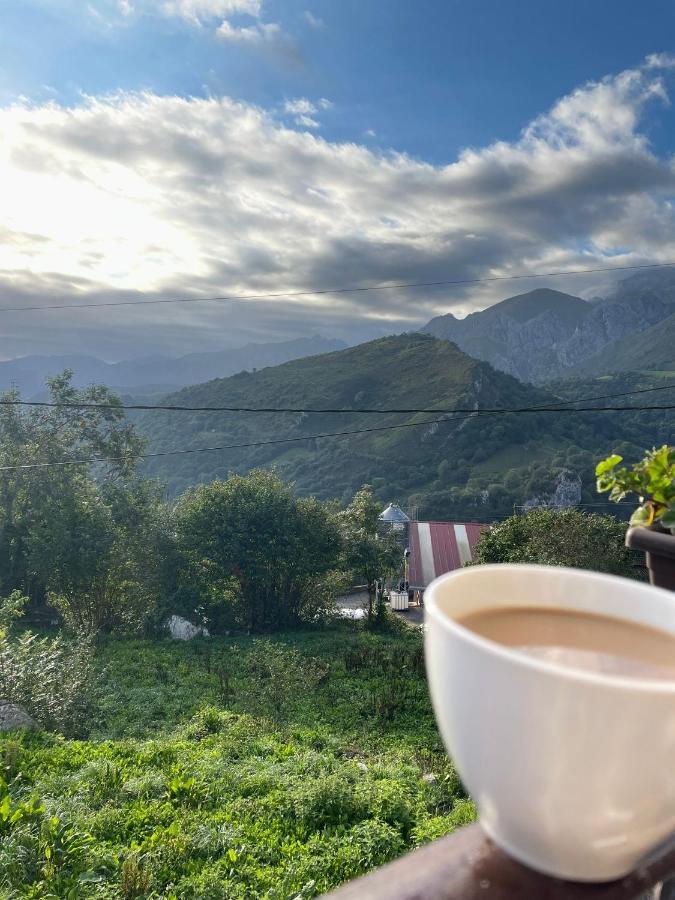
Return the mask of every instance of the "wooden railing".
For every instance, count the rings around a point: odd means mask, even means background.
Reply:
[[[628,900],[651,895],[650,890],[675,872],[675,838],[671,839],[651,855],[638,870],[622,880],[600,884],[586,884],[559,880],[541,875],[514,861],[491,842],[478,825],[474,824],[412,852],[372,873],[347,884],[330,895],[330,900]],[[675,894],[666,889],[661,896],[662,900],[674,900]]]

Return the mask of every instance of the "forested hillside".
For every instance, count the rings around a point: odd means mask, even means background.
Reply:
[[[512,512],[513,506],[554,491],[561,472],[572,481],[582,478],[582,497],[594,500],[592,477],[594,457],[620,444],[626,455],[667,439],[664,415],[649,414],[642,418],[614,413],[537,413],[463,418],[455,422],[450,414],[361,414],[349,411],[360,408],[419,408],[440,410],[538,406],[557,402],[555,394],[524,384],[461,352],[455,345],[420,333],[385,338],[345,350],[187,388],[167,398],[167,403],[191,406],[222,406],[332,408],[346,411],[329,415],[298,413],[152,412],[140,418],[139,429],[151,439],[151,452],[214,447],[291,439],[295,442],[160,457],[146,463],[145,472],[166,481],[174,495],[190,485],[258,467],[275,466],[284,479],[295,481],[301,493],[346,499],[363,483],[372,483],[379,499],[419,504],[421,516],[487,519]],[[296,440],[327,432],[385,428],[394,425],[416,426],[322,439]],[[609,392],[600,384],[584,397]]]

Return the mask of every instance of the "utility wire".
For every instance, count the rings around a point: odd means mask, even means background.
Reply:
[[[444,280],[425,282],[414,282],[347,287],[240,295],[178,298],[164,298],[141,301],[130,300],[122,301],[108,301],[97,303],[44,305],[40,306],[8,307],[0,309],[0,313],[51,310],[96,308],[126,306],[139,306],[163,304],[229,301],[234,302],[243,301],[341,294],[358,293],[381,290],[428,288],[442,286],[455,286],[515,280],[548,278],[605,272],[665,268],[675,266],[675,262],[603,267],[542,273],[528,273],[467,279]]]
[[[480,413],[472,410],[470,413],[452,418],[445,417],[426,421],[343,431],[313,434],[290,438],[284,438],[202,448],[192,448],[125,455],[114,457],[64,460],[0,467],[0,471],[20,471],[71,465],[88,465],[111,462],[126,461],[198,453],[250,448],[334,437],[355,435],[437,424],[450,423],[471,418],[481,418]],[[675,405],[663,405],[646,407],[598,407],[581,409],[533,407],[516,410],[497,410],[486,412],[485,415],[520,413],[548,411],[559,412],[568,412],[591,411],[595,412],[618,411],[675,410]]]
[[[54,402],[0,399],[0,406],[78,409],[104,409],[134,411],[205,412],[285,413],[304,414],[438,414],[465,413],[518,413],[526,411],[560,411],[560,405],[591,402],[666,390],[675,389],[675,383],[661,386],[570,400],[556,400],[555,403],[535,407],[509,408],[500,407],[479,409],[463,408],[444,409],[440,408],[322,408],[321,409],[285,407],[206,406],[96,403],[83,401]],[[602,407],[608,410],[629,409],[636,410],[642,407]],[[662,407],[644,407],[655,409]]]

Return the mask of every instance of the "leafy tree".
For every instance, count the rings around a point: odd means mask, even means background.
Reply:
[[[31,569],[41,574],[47,587],[50,602],[60,613],[70,630],[88,633],[140,630],[153,610],[158,589],[157,560],[159,551],[158,536],[162,519],[162,508],[159,496],[151,482],[135,481],[129,484],[105,483],[100,486],[81,476],[59,502],[47,504],[42,511],[42,517],[31,529],[27,547]]]
[[[534,563],[581,568],[636,578],[636,572],[631,563],[631,556],[624,543],[625,525],[611,516],[586,513],[573,508],[561,510],[536,507],[523,516],[513,516],[483,532],[475,546],[474,563]]]
[[[400,565],[402,552],[393,534],[380,528],[379,517],[382,506],[374,499],[371,486],[364,486],[356,493],[348,506],[338,515],[343,539],[343,565],[356,578],[366,583],[368,592],[368,620],[372,623],[377,581],[393,575]]]
[[[90,631],[130,624],[129,609],[134,605],[140,614],[132,617],[137,623],[148,610],[154,523],[159,515],[159,499],[153,489],[135,476],[136,459],[146,445],[126,420],[119,398],[103,386],[94,385],[81,390],[72,387],[72,371],[67,371],[47,381],[48,398],[56,407],[23,408],[15,403],[20,397],[14,390],[3,395],[0,405],[0,589],[7,593],[18,588],[30,598],[33,609],[43,605],[50,594],[69,625]],[[21,470],[11,467],[29,463],[46,464],[37,468]]]
[[[229,623],[243,625],[254,632],[270,631],[315,618],[331,598],[330,589],[340,550],[340,535],[330,509],[312,498],[300,499],[273,472],[257,470],[246,476],[233,475],[226,481],[217,481],[192,489],[180,499],[175,512],[178,559],[178,574],[181,584],[192,581],[209,624],[217,630]]]

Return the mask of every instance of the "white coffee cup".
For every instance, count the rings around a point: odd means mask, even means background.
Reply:
[[[457,619],[482,609],[516,606],[546,607],[603,614],[675,633],[675,594],[631,580],[578,570],[530,565],[490,565],[465,568],[436,579],[425,592],[425,646],[427,673],[436,718],[447,749],[478,808],[481,825],[496,844],[519,861],[541,872],[571,880],[604,881],[622,877],[637,867],[642,857],[675,830],[675,682],[612,676],[568,668],[528,656],[484,638],[458,624]]]

